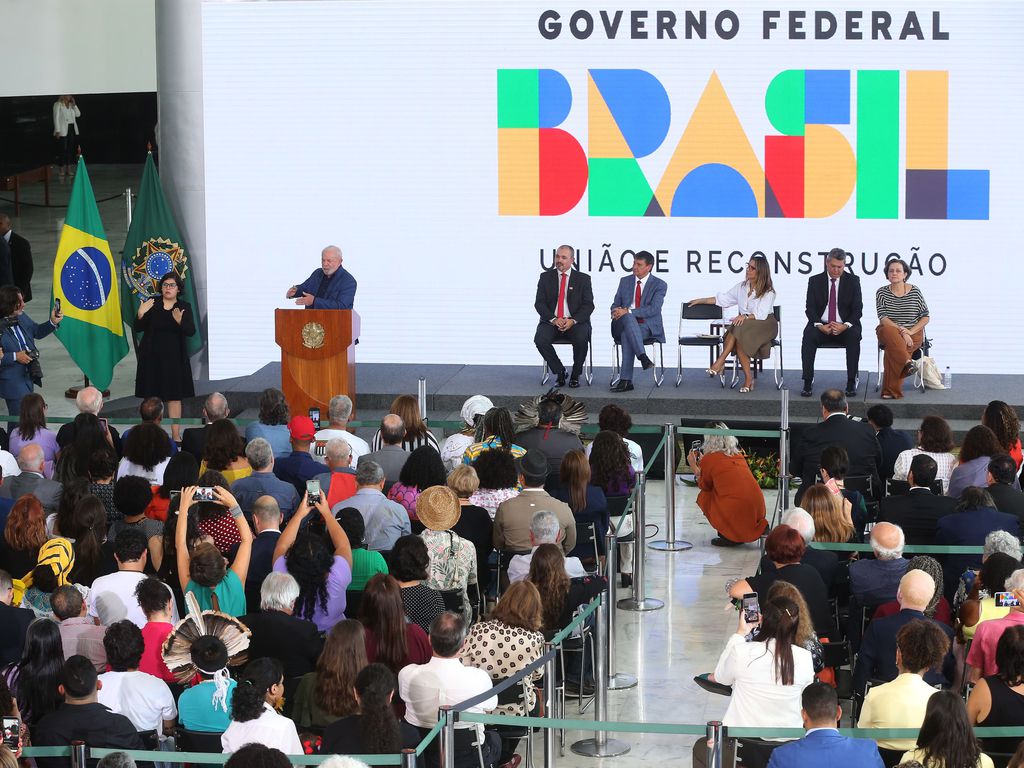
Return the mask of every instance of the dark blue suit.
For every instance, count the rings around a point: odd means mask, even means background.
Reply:
[[[643,341],[665,342],[665,336],[662,315],[662,308],[667,290],[667,283],[649,273],[641,295],[640,305],[621,317],[612,321],[611,328],[613,339],[622,344],[622,363],[619,377],[627,382],[632,380],[634,362],[637,356],[644,354]],[[637,278],[632,275],[627,275],[620,280],[611,308],[630,308],[634,301]],[[642,325],[637,320],[643,320]]]
[[[311,309],[336,309],[349,310],[353,309],[354,301],[357,285],[356,279],[341,266],[337,270],[330,278],[326,278],[322,269],[316,269],[307,280],[297,286],[296,297],[300,297],[304,293],[315,296],[314,302],[306,308]]]
[[[916,619],[932,622],[943,630],[952,641],[953,632],[952,628],[927,616],[920,611],[904,609],[897,614],[873,620],[868,624],[858,652],[853,681],[855,691],[863,693],[868,680],[875,679],[887,682],[894,680],[900,674],[896,664],[896,634],[905,625]],[[924,675],[924,680],[932,685],[948,685],[955,672],[955,662],[950,649],[943,662],[941,671],[931,670]]]
[[[998,530],[1007,531],[1015,536],[1019,536],[1020,522],[1016,516],[998,511],[990,507],[984,507],[946,515],[937,522],[934,543],[942,545],[969,545],[982,546],[988,533]],[[938,557],[943,564],[944,594],[951,603],[957,588],[960,575],[967,570],[980,567],[982,555],[946,555]]]
[[[808,734],[800,740],[783,745],[773,750],[767,768],[816,768],[820,766],[857,766],[865,768],[882,768],[883,762],[878,751],[877,744],[872,740],[846,737],[831,729],[821,729]]]
[[[21,340],[13,328],[5,328],[0,335],[0,346],[4,350],[0,362],[0,396],[6,401],[9,414],[16,418],[19,414],[21,401],[25,396],[33,391],[33,385],[27,365],[17,362],[16,353],[22,350],[37,350],[34,341],[45,337],[53,332],[54,326],[48,321],[38,325],[24,313],[18,317],[18,328],[20,332]]]

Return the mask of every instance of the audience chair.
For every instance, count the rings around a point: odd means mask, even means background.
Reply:
[[[587,382],[588,386],[592,385],[593,377],[593,367],[592,340],[588,339],[588,345],[586,362],[584,366],[583,376]],[[546,362],[542,363],[542,375],[541,384],[545,386],[551,375]],[[556,346],[567,346],[571,347],[571,343],[565,339],[557,339],[551,343]],[[571,368],[571,363],[567,368],[568,372]]]
[[[526,726],[497,726],[502,740],[513,740],[517,742],[523,738],[527,739],[526,760],[526,768],[533,768],[534,764],[533,747],[533,728]],[[522,704],[524,711],[528,711],[525,679],[518,686],[514,684],[497,695],[499,705]],[[505,679],[497,679],[492,682],[495,686],[502,683]],[[538,689],[537,696],[542,695]]]
[[[178,751],[185,752],[206,752],[219,754],[223,752],[220,732],[205,732],[189,730],[179,726],[175,731],[175,743]]]
[[[756,738],[734,738],[735,747],[732,751],[732,768],[736,768],[738,759],[742,768],[766,768],[775,748],[787,742],[774,742]],[[724,730],[727,735],[727,729]]]
[[[885,481],[886,485],[886,496],[905,495],[909,493],[910,487],[909,482],[889,478]],[[943,485],[941,480],[937,480],[928,487],[934,495],[943,495],[944,490]]]
[[[346,590],[346,607],[344,613],[345,617],[351,619],[357,619],[359,615],[359,611],[363,594],[363,590]]]
[[[645,339],[644,344],[645,353],[650,347],[650,359],[659,361],[654,369],[654,379],[656,387],[660,387],[663,383],[665,374],[664,351],[664,342],[656,339]],[[613,387],[620,379],[621,355],[621,344],[613,341],[613,365],[610,383]],[[657,355],[654,354],[657,349]]]
[[[517,555],[523,555],[530,554],[531,550],[525,550],[521,551],[515,550],[497,550],[497,567],[496,592],[495,599],[497,600],[501,596],[503,589],[508,586],[508,566],[512,558]]]
[[[931,339],[925,336],[921,347],[912,355],[912,359],[915,363],[915,371],[913,375],[913,387],[919,390],[922,394],[926,392],[923,376],[923,368],[921,364],[922,357],[930,356]],[[880,382],[884,349],[884,345],[879,344],[876,363],[874,392],[878,392],[880,388]]]
[[[461,589],[455,588],[456,589],[438,590],[442,598],[446,611],[462,615],[463,609],[463,597]]]
[[[837,695],[840,701],[848,701],[850,705],[847,711],[851,712],[851,726],[853,721],[852,714],[854,694],[853,685],[853,676],[854,656],[850,643],[847,641],[823,643],[823,660],[826,667],[831,667],[834,671]]]
[[[710,325],[707,332],[694,335],[683,335],[683,321],[721,321],[723,317],[722,307],[707,304],[688,306],[685,302],[681,304],[677,338],[677,373],[675,386],[679,388],[683,379],[682,352],[684,347],[707,348],[709,355],[709,361],[708,368],[712,365],[720,352],[723,343],[721,335],[710,332]]]
[[[596,525],[594,521],[589,521],[585,523],[576,522],[576,528],[577,536],[576,547],[585,547],[588,551],[586,558],[581,558],[585,569],[590,575],[597,575],[600,569],[600,557],[598,544],[596,534]],[[594,562],[592,566],[587,563],[591,560]],[[588,553],[590,551],[594,552],[592,556]]]

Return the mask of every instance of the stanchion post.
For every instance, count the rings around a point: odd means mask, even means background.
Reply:
[[[401,768],[415,768],[416,764],[416,755],[414,749],[403,749],[401,752]]]
[[[607,589],[601,596],[601,602],[597,610],[596,628],[597,638],[595,645],[595,721],[607,721],[607,676],[606,635],[608,627],[609,605],[610,599]],[[576,754],[593,757],[615,757],[626,753],[631,749],[627,743],[619,739],[609,738],[606,731],[597,730],[592,739],[585,739],[572,744],[571,749]]]
[[[707,763],[708,768],[723,768],[722,735],[722,721],[709,721],[706,725]]]
[[[88,748],[84,741],[72,741],[70,748],[70,760],[71,768],[87,768]]]
[[[684,551],[692,548],[692,543],[684,540],[677,540],[675,536],[676,511],[675,494],[676,455],[675,450],[675,425],[671,423],[665,423],[665,440],[663,450],[666,522],[665,527],[665,538],[651,542],[650,548],[662,551]]]
[[[422,376],[418,380],[418,404],[420,415],[423,420],[427,419],[426,378]]]
[[[645,508],[646,474],[641,471],[636,474],[636,493],[633,514],[634,527],[633,572],[632,576],[633,580],[631,597],[619,601],[617,605],[621,608],[632,611],[648,611],[660,609],[664,606],[663,602],[656,599],[644,597],[644,572],[646,545],[645,534]]]
[[[555,716],[556,696],[556,670],[555,657],[557,650],[551,643],[545,643],[545,653],[551,653],[544,665],[544,681],[545,713],[547,718],[552,720]],[[546,727],[543,734],[544,768],[554,768],[555,760],[555,747],[556,739],[553,727]]]
[[[618,555],[617,537],[613,529],[606,536],[606,574],[608,582],[609,609],[608,613],[606,653],[608,672],[607,686],[609,690],[620,690],[635,687],[638,681],[636,676],[629,674],[616,672],[615,637],[615,631],[617,603],[616,597],[618,576],[617,569]]]
[[[789,476],[788,472],[789,434],[790,427],[789,420],[789,389],[782,389],[780,401],[780,437],[779,460],[780,465],[779,472],[778,492],[781,500],[781,508],[783,516],[788,508],[789,496]]]
[[[455,746],[455,718],[449,706],[441,706],[439,713],[439,720],[443,721],[444,725],[440,733],[441,741],[440,745],[441,757],[441,765],[445,768],[454,768],[455,758],[454,750]]]

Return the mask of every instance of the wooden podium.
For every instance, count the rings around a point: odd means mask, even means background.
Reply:
[[[275,339],[281,349],[282,371],[282,390],[289,404],[292,416],[306,414],[310,407],[320,407],[322,423],[327,423],[329,398],[339,394],[346,394],[356,403],[354,344],[359,335],[361,318],[353,310],[326,310],[276,309],[275,314]]]

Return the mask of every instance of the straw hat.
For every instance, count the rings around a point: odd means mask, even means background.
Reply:
[[[458,497],[452,490],[444,486],[432,486],[421,492],[417,498],[416,505],[416,513],[419,520],[426,528],[437,531],[447,531],[459,521],[461,514],[461,508]]]

